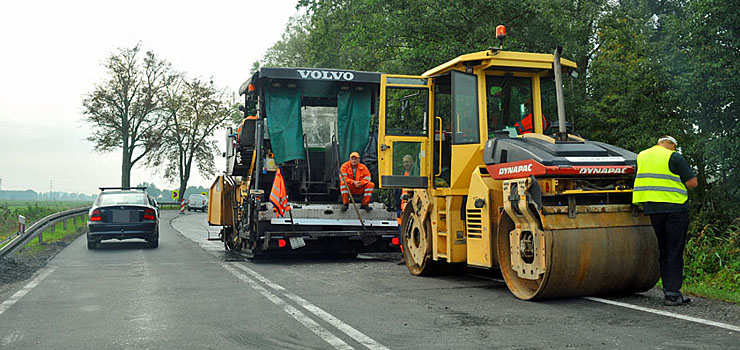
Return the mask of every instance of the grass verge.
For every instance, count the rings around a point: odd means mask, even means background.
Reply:
[[[686,293],[709,298],[736,303],[740,303],[740,217],[728,225],[709,224],[702,226],[695,226],[690,232],[684,255],[684,285],[682,290]],[[708,221],[699,217],[697,221]]]
[[[84,233],[87,218],[87,214],[81,217],[77,217],[76,224],[74,223],[72,218],[65,220],[67,223],[67,229],[64,228],[64,221],[61,221],[55,224],[54,233],[50,227],[41,233],[43,244],[39,244],[38,238],[33,239],[19,254],[36,254],[48,248],[47,245],[59,242],[69,243],[75,239],[80,235]]]

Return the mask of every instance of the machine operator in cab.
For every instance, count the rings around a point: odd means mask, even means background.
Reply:
[[[360,163],[360,156],[358,152],[351,152],[349,160],[342,165],[340,169],[341,176],[340,191],[343,201],[342,212],[348,209],[350,198],[350,193],[356,195],[363,194],[363,198],[361,204],[361,209],[368,211],[372,209],[369,205],[372,195],[374,184],[371,180],[371,174],[369,170],[364,164]]]
[[[531,100],[527,100],[524,105],[526,112],[526,116],[514,125],[519,135],[534,132],[534,118],[532,112],[532,104]],[[546,118],[545,119],[543,115],[542,121],[543,119],[543,130],[547,129],[548,126]]]
[[[489,137],[494,137],[494,132],[502,130],[510,131],[512,136],[514,131],[519,135],[535,132],[532,99],[531,78],[505,76],[501,77],[497,76],[491,76],[487,78],[488,92],[487,104],[488,118],[488,131]],[[543,115],[543,130],[548,129],[548,122]]]

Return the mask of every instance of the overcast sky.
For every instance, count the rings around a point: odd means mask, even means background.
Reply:
[[[119,47],[131,47],[141,42],[143,51],[151,50],[190,76],[206,79],[212,77],[215,85],[236,92],[242,82],[246,80],[253,62],[260,59],[266,50],[279,39],[290,16],[296,15],[295,0],[219,0],[191,2],[187,1],[134,0],[122,1],[55,1],[13,0],[0,3],[0,176],[3,190],[31,189],[39,192],[56,191],[96,194],[99,186],[119,186],[121,174],[121,151],[102,154],[95,152],[93,144],[85,140],[90,135],[89,126],[83,120],[82,97],[107,77],[102,62]],[[161,176],[137,165],[132,173],[131,185],[145,181],[154,183],[161,188],[174,189],[177,185],[165,181]],[[210,186],[212,179],[204,179],[196,174],[191,177],[189,185]],[[217,171],[224,171],[224,158],[216,157]],[[220,131],[216,136],[220,142],[223,138]]]

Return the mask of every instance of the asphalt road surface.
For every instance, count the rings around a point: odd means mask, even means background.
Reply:
[[[251,262],[224,253],[221,243],[205,241],[209,231],[214,236],[218,229],[208,227],[205,214],[163,211],[159,249],[148,249],[143,241],[105,241],[100,250],[86,250],[84,235],[76,240],[27,282],[23,283],[4,300],[0,299],[0,349],[387,349],[740,349],[740,323],[736,322],[737,305],[725,305],[697,300],[694,305],[678,308],[662,307],[661,299],[648,294],[619,299],[575,298],[536,302],[517,301],[498,278],[470,273],[429,278],[413,277],[393,260],[364,256],[351,260],[329,260],[302,258]]]

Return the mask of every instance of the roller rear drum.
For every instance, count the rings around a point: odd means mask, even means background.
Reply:
[[[506,216],[502,221],[498,236],[498,257],[503,275],[508,287],[514,295],[523,300],[589,295],[624,294],[646,291],[654,286],[659,277],[657,240],[651,226],[636,226],[572,229],[547,230],[541,231],[543,239],[539,240],[527,235],[518,235],[519,243],[512,239],[513,222]],[[512,260],[515,266],[522,267],[515,262],[517,254],[522,255],[522,261],[531,261],[532,252],[544,252],[544,272],[535,277],[516,271],[512,266]]]

